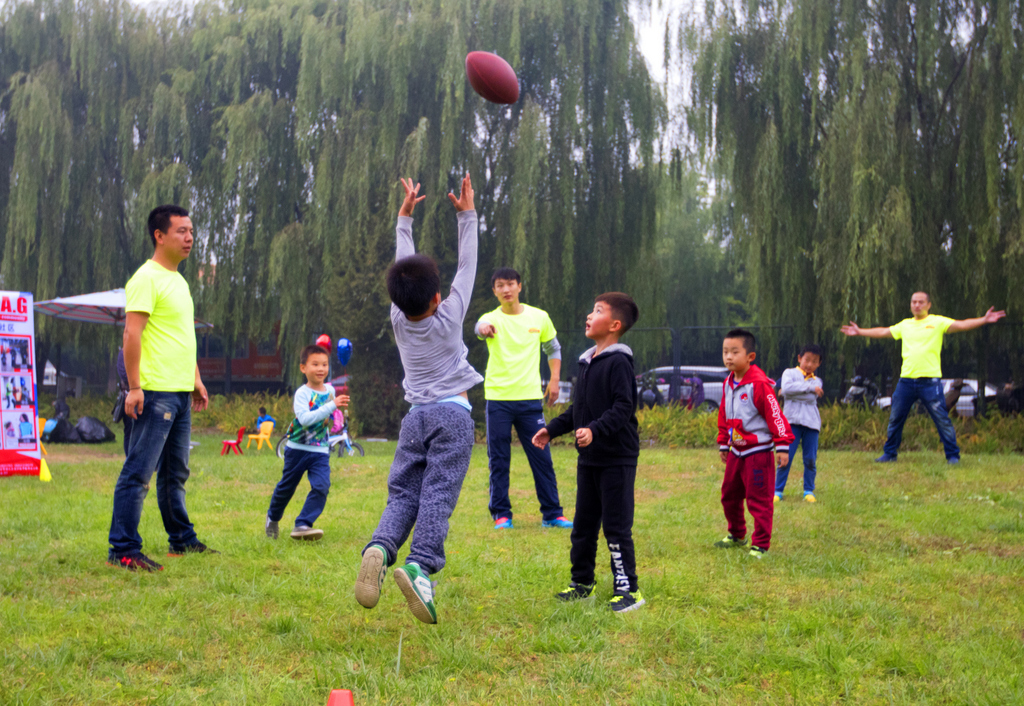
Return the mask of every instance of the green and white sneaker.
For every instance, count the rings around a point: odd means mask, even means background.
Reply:
[[[433,586],[428,575],[416,564],[410,563],[396,570],[394,574],[395,580],[406,599],[409,608],[415,617],[424,623],[437,624],[437,616],[433,598]]]
[[[750,556],[759,560],[763,558],[767,551],[767,550],[761,548],[756,546],[752,546],[749,552]]]
[[[556,598],[561,601],[567,602],[587,599],[591,597],[595,588],[595,584],[586,585],[574,582],[570,582],[567,588],[555,594]]]
[[[366,608],[374,608],[378,603],[387,570],[387,552],[381,545],[373,544],[364,551],[360,568],[355,587],[355,596],[360,605]]]
[[[613,596],[608,605],[615,613],[622,613],[632,611],[638,609],[646,603],[640,591],[632,592],[616,591]]]
[[[715,548],[737,548],[745,546],[747,543],[747,539],[736,539],[731,534],[714,544]]]

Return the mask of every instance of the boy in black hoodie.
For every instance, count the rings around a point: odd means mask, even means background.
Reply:
[[[634,487],[639,451],[638,425],[635,413],[638,399],[632,351],[618,340],[638,319],[638,308],[631,296],[612,291],[598,296],[586,323],[586,336],[597,344],[580,356],[574,402],[565,412],[552,420],[533,437],[532,444],[543,449],[552,438],[574,430],[578,457],[576,506],[571,537],[571,583],[555,597],[564,601],[589,598],[595,589],[594,576],[598,537],[602,522],[611,557],[614,591],[609,607],[618,613],[637,609],[645,603],[637,583],[632,528],[634,512]]]

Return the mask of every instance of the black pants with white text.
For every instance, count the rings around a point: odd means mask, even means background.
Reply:
[[[589,585],[594,583],[598,535],[603,526],[611,557],[611,565],[615,592],[638,591],[632,527],[634,516],[634,488],[637,466],[633,465],[597,467],[578,465],[576,506],[571,537],[571,578],[576,584]]]

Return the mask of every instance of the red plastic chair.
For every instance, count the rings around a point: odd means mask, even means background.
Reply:
[[[237,455],[243,455],[241,448],[240,443],[247,429],[246,427],[243,427],[238,430],[237,439],[235,440],[224,440],[222,443],[222,450],[220,455],[225,455],[229,449],[233,450]]]

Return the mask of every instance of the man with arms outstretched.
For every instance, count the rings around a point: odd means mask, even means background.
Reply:
[[[995,311],[993,306],[982,317],[960,320],[929,314],[932,303],[926,292],[914,292],[911,301],[912,317],[904,320],[893,326],[862,329],[854,322],[842,327],[841,331],[848,336],[863,336],[871,338],[891,338],[902,341],[903,363],[898,383],[893,394],[886,442],[883,453],[875,462],[895,462],[902,439],[903,426],[914,403],[919,399],[923,402],[938,430],[948,463],[959,463],[960,452],[946,406],[941,381],[941,348],[944,334],[971,330],[997,321],[1005,316],[1005,311]]]

